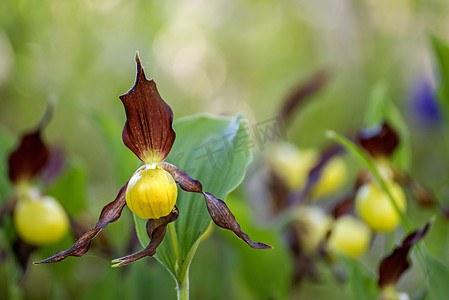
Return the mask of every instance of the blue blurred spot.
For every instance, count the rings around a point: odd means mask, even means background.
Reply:
[[[413,119],[416,125],[425,127],[432,126],[436,126],[440,124],[442,120],[440,109],[438,104],[437,93],[428,80],[424,78],[420,78],[415,81],[412,87],[411,92],[410,102]]]

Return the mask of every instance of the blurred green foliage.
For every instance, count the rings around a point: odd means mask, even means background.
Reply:
[[[118,189],[132,174],[139,162],[120,140],[125,115],[118,97],[129,89],[135,75],[134,55],[138,50],[148,76],[155,78],[161,95],[173,108],[175,119],[200,112],[228,115],[243,114],[253,125],[275,117],[278,109],[293,87],[319,69],[327,70],[331,75],[330,83],[299,113],[287,133],[288,139],[299,146],[323,146],[328,142],[323,133],[327,128],[349,135],[386,115],[399,130],[402,143],[396,164],[410,171],[413,177],[431,188],[440,204],[449,205],[447,122],[428,125],[418,122],[413,110],[414,88],[419,81],[427,81],[434,90],[437,86],[443,99],[447,104],[448,78],[449,2],[445,0],[333,0],[258,1],[244,0],[181,1],[107,0],[55,1],[3,0],[0,6],[0,176],[0,204],[4,204],[13,192],[6,175],[6,158],[23,132],[33,127],[41,116],[49,99],[57,99],[54,116],[44,134],[45,141],[63,146],[69,159],[67,168],[60,179],[47,189],[75,217],[80,217],[86,227],[93,225],[103,206],[114,198]],[[229,200],[243,226],[255,239],[276,245],[274,252],[254,252],[230,234],[217,230],[199,248],[191,269],[191,299],[261,299],[276,298],[327,299],[360,299],[359,294],[372,289],[373,274],[380,259],[405,232],[399,230],[391,243],[383,236],[375,237],[371,252],[361,259],[368,269],[351,261],[346,262],[350,285],[337,282],[330,266],[320,265],[320,280],[304,283],[300,290],[290,291],[291,258],[276,228],[256,216],[241,189]],[[175,292],[172,278],[160,265],[149,259],[119,270],[110,269],[110,259],[126,254],[132,237],[133,219],[126,207],[120,222],[109,225],[106,235],[114,253],[104,256],[97,250],[80,259],[71,258],[57,265],[31,266],[24,282],[16,283],[21,274],[11,256],[0,264],[0,298],[24,295],[26,299],[122,299],[174,299]],[[431,216],[438,215],[425,246],[444,263],[448,263],[448,223],[437,208],[424,210],[411,200],[408,215],[416,228]],[[417,263],[397,287],[412,294],[422,293],[424,272]],[[40,250],[31,259],[36,260],[52,255],[56,251],[70,247],[74,237],[68,237],[60,243]],[[431,284],[444,285],[438,272],[441,262],[429,259],[428,264],[436,266],[430,278]],[[0,236],[1,249],[9,233],[5,229]],[[270,154],[255,146],[256,157]],[[357,164],[349,158],[349,163],[356,172]]]

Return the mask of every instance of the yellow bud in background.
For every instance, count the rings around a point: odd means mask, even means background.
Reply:
[[[356,195],[355,201],[356,205],[356,210],[358,214],[374,231],[383,232],[387,232],[392,230],[397,226],[400,221],[400,216],[393,206],[389,197],[377,183],[371,182],[360,187]],[[402,211],[406,211],[406,198],[401,186],[392,181],[388,181],[387,184],[397,205]]]
[[[310,172],[316,165],[319,161],[319,151],[315,149],[298,149],[295,145],[288,143],[279,145],[275,148],[270,157],[270,162],[277,175],[281,178],[288,188],[292,190],[305,188],[309,177]],[[329,196],[340,188],[346,179],[347,173],[347,169],[344,160],[340,157],[332,157],[326,164],[321,171],[321,175],[318,181],[313,188],[311,194],[314,197],[322,197]]]
[[[289,189],[300,189],[305,187],[308,177],[310,171],[317,162],[319,156],[317,151],[313,149],[307,149],[301,150],[292,144],[288,143],[284,143],[275,148],[270,157],[270,162],[275,172],[286,184]]]
[[[166,216],[171,213],[176,203],[177,195],[177,186],[172,176],[164,170],[156,166],[146,165],[145,168],[139,169],[131,178],[127,187],[125,196],[127,205],[132,212],[142,219],[157,219]]]
[[[49,196],[37,196],[34,192],[30,192],[30,196],[19,200],[16,205],[13,218],[14,225],[19,236],[27,243],[38,246],[57,242],[62,239],[67,232],[69,227],[69,220],[65,211],[58,201]]]
[[[323,197],[328,196],[337,191],[343,184],[346,178],[347,174],[347,170],[346,165],[344,161],[341,157],[333,157],[324,167],[321,172],[320,178],[313,188],[312,191],[312,196],[317,197]]]
[[[295,226],[297,227],[299,235],[298,237],[301,244],[303,250],[307,253],[311,253],[317,251],[319,245],[325,237],[330,227],[331,220],[321,208],[313,206],[300,205],[295,212],[294,218],[296,222]]]
[[[371,238],[371,232],[368,226],[358,219],[349,215],[345,215],[335,220],[332,226],[331,233],[328,242],[328,248],[331,252],[344,254],[353,257],[357,257],[365,253],[369,246]]]

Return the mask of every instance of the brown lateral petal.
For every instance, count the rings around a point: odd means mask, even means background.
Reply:
[[[142,250],[136,253],[120,258],[116,259],[112,261],[114,267],[120,267],[148,256],[151,257],[156,253],[157,248],[163,240],[166,232],[167,226],[169,223],[173,222],[178,218],[179,212],[175,205],[172,212],[167,216],[157,219],[149,219],[146,226],[147,228],[147,233],[150,238],[150,242],[148,246]]]
[[[9,172],[9,178],[11,182],[16,183],[21,180],[29,180],[36,176],[45,166],[48,160],[49,155],[49,151],[41,139],[40,134],[40,129],[39,129],[31,133],[26,134],[22,137],[18,148],[11,153],[8,160]]]
[[[40,174],[40,177],[45,184],[49,184],[61,174],[64,169],[65,165],[65,155],[64,150],[60,147],[51,147],[49,150],[49,155],[47,163],[44,168]]]
[[[358,142],[365,150],[369,152],[371,156],[376,157],[380,156],[387,157],[391,156],[394,151],[397,147],[399,143],[399,137],[397,133],[388,123],[384,122],[382,125],[367,129],[360,132],[357,137]]]
[[[397,171],[393,174],[395,174],[395,179],[400,183],[406,186],[412,193],[414,197],[421,206],[429,207],[435,205],[437,202],[431,190],[416,181],[408,174],[404,172]]]
[[[338,200],[332,209],[332,215],[334,219],[336,219],[346,214],[350,214],[353,210],[354,208],[355,192],[351,191]]]
[[[437,203],[436,202],[435,198],[432,192],[427,188],[421,184],[414,181],[409,186],[411,190],[414,197],[421,206],[425,206],[428,207],[432,206]]]
[[[342,146],[337,145],[333,145],[327,149],[323,151],[318,162],[312,169],[309,173],[306,185],[302,190],[297,191],[289,196],[287,202],[289,206],[294,206],[308,198],[313,188],[318,182],[321,176],[322,171],[328,162],[335,156],[340,154],[343,150]]]
[[[280,110],[279,115],[285,122],[288,122],[292,114],[298,106],[302,104],[306,100],[321,90],[325,86],[328,81],[329,77],[329,73],[324,70],[321,70],[303,82],[295,89],[292,92],[284,102]]]
[[[428,231],[432,223],[427,222],[423,228],[419,230],[415,231],[410,234],[403,240],[402,245],[398,247],[388,256],[383,259],[379,267],[379,279],[378,284],[380,288],[384,288],[391,285],[395,285],[398,281],[402,275],[410,266],[408,259],[408,254],[412,246],[424,238]]]
[[[163,161],[160,165],[163,169],[171,174],[174,179],[184,191],[191,192],[200,193],[204,195],[206,202],[207,208],[211,217],[215,224],[221,227],[232,231],[241,239],[253,248],[260,249],[272,249],[271,246],[258,242],[252,241],[247,234],[242,231],[234,216],[225,203],[225,202],[217,198],[211,194],[203,191],[201,183],[197,180],[192,178],[175,166]]]
[[[136,80],[132,89],[125,94],[119,97],[122,100],[126,113],[127,120],[124,126],[122,137],[123,143],[132,151],[144,162],[149,163],[162,161],[169,154],[175,138],[175,133],[172,127],[173,119],[173,113],[170,107],[161,97],[158,92],[154,81],[146,79],[145,74],[138,56],[136,54],[137,72]]]
[[[273,169],[269,169],[269,176],[266,181],[266,185],[270,194],[272,200],[271,202],[273,213],[275,216],[283,212],[287,207],[288,202],[287,201],[289,194],[289,190],[286,184],[283,179],[279,177],[277,173]]]
[[[89,249],[91,243],[93,239],[104,227],[120,218],[123,209],[126,203],[125,194],[127,183],[119,192],[115,200],[104,207],[96,224],[95,227],[89,230],[84,233],[78,238],[70,249],[63,251],[59,251],[53,256],[42,261],[34,262],[34,264],[51,263],[58,262],[70,256],[80,257],[84,255]]]
[[[369,171],[363,170],[357,175],[355,183],[351,191],[350,191],[345,195],[338,200],[336,202],[333,206],[331,212],[333,217],[336,219],[343,215],[353,213],[354,207],[355,197],[359,188],[364,184],[370,180],[371,180],[371,175]]]
[[[314,280],[318,278],[318,274],[317,265],[312,257],[307,254],[302,247],[301,242],[299,237],[301,234],[301,224],[298,222],[293,222],[286,227],[285,234],[285,238],[291,252],[293,256],[293,263],[294,267],[293,274],[293,285],[298,286],[302,283],[303,280],[309,279]]]
[[[8,168],[9,166],[8,174],[11,182],[16,183],[21,180],[27,180],[31,179],[42,171],[48,161],[49,151],[41,139],[40,134],[42,130],[50,120],[53,112],[53,104],[51,101],[47,106],[43,116],[37,125],[36,129],[29,133],[22,135],[20,143],[16,150],[11,153],[8,160]]]
[[[108,236],[100,234],[96,236],[96,242],[95,249],[101,256],[110,258],[108,257],[116,256],[115,250],[112,246],[108,238]],[[83,215],[77,220],[70,218],[70,223],[73,235],[76,240],[79,237],[84,233],[90,229],[89,226],[84,225],[91,223],[91,218],[86,215]]]
[[[319,180],[321,178],[321,174],[324,168],[331,159],[336,156],[340,154],[344,149],[339,145],[333,145],[327,149],[322,153],[318,162],[312,169],[309,173],[308,179],[305,190],[309,193]]]

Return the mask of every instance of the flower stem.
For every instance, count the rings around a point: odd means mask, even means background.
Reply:
[[[189,280],[187,275],[186,277],[185,275],[184,280],[180,281],[177,280],[177,299],[180,300],[188,300],[189,298]]]
[[[176,262],[176,271],[175,278],[177,286],[177,300],[189,300],[189,281],[188,274],[183,272],[189,272],[184,270],[183,266],[183,262],[181,257],[179,243],[177,236],[176,229],[173,223],[168,223],[168,232],[170,236],[171,244],[175,256]]]

